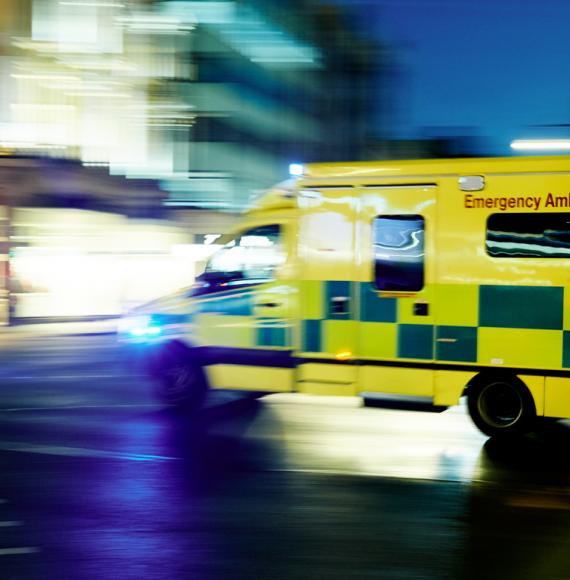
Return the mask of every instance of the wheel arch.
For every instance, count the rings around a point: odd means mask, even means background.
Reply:
[[[177,358],[190,361],[204,367],[205,361],[200,349],[191,343],[185,342],[177,338],[172,339],[155,344],[153,349],[149,353],[146,366],[148,372],[151,376],[157,378],[160,374],[162,369],[167,361]]]

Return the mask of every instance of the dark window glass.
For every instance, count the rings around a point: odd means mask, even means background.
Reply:
[[[492,257],[561,258],[570,256],[570,213],[503,213],[490,215],[487,224],[486,247],[487,253]]]
[[[193,294],[202,294],[226,290],[233,287],[246,286],[268,282],[275,278],[275,270],[284,263],[286,258],[282,240],[282,233],[279,225],[266,225],[249,230],[232,239],[212,255],[206,266],[204,273],[197,278],[197,284],[193,290]]]
[[[375,272],[374,286],[379,290],[394,291],[417,291],[423,288],[424,284],[424,220],[422,216],[414,215],[399,215],[397,216],[381,216],[374,219],[373,226],[373,241]]]

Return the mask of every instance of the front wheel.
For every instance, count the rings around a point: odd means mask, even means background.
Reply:
[[[468,388],[468,407],[469,413],[474,423],[483,433],[492,437],[500,437],[521,435],[531,431],[536,421],[536,411],[533,398],[526,386],[516,376],[479,376]]]
[[[179,353],[168,353],[162,360],[160,366],[155,374],[157,384],[156,393],[161,403],[166,406],[191,411],[199,410],[203,406],[208,390],[207,380],[202,366]]]

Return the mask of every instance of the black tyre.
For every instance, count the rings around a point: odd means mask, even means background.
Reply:
[[[203,406],[208,390],[208,386],[204,370],[200,364],[192,360],[187,351],[177,349],[163,353],[160,363],[154,374],[157,384],[156,393],[161,403],[168,407],[183,409],[189,411],[197,411]]]
[[[528,389],[521,380],[514,376],[505,375],[487,376],[480,375],[468,388],[468,408],[470,416],[477,427],[485,434],[494,437],[519,436],[532,430],[536,422],[536,411],[533,398]]]

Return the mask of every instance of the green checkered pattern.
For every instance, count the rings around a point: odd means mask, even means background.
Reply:
[[[454,362],[541,368],[570,368],[570,288],[554,287],[492,285],[434,285],[413,296],[399,297],[381,297],[370,283],[338,281],[323,282],[308,281],[301,283],[302,333],[302,348],[305,352],[333,354],[343,348],[354,351],[358,358]],[[333,312],[331,300],[332,296],[351,296],[350,311],[343,314]],[[417,315],[416,303],[427,303],[427,315]]]

